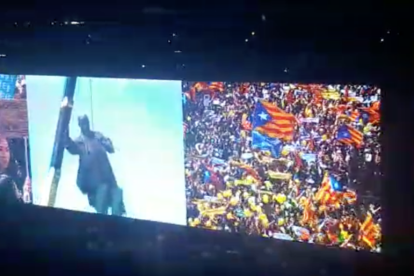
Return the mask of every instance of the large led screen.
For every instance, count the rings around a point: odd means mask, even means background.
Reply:
[[[183,82],[183,102],[185,158],[185,170],[188,225],[215,230],[348,248],[380,251],[381,227],[379,189],[381,173],[380,168],[381,149],[379,144],[380,128],[380,91],[377,87],[356,85],[304,85],[283,83]]]
[[[273,83],[201,82],[54,76],[0,75],[0,202],[5,203],[30,203],[43,206],[108,215],[119,216],[264,237],[379,252],[381,247],[380,162],[380,91],[378,87],[359,85],[330,85]]]
[[[35,204],[79,211],[122,216],[133,218],[186,225],[186,217],[182,120],[181,81],[171,81],[70,77],[44,76],[26,76],[31,154],[33,198]]]

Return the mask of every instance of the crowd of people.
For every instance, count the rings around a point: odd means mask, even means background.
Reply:
[[[183,109],[185,153],[185,170],[188,226],[256,235],[267,237],[379,252],[381,248],[380,164],[381,156],[379,140],[380,132],[380,88],[361,85],[308,85],[273,83],[183,82]]]

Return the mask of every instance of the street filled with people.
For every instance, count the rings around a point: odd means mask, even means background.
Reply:
[[[278,83],[183,82],[183,108],[185,156],[185,170],[188,226],[281,239],[378,252],[381,248],[380,164],[381,160],[380,133],[380,88],[363,85],[307,85]]]

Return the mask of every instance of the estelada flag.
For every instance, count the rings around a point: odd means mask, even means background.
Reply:
[[[266,136],[273,138],[277,138],[289,141],[293,139],[296,123],[297,125],[297,120],[294,115],[286,112],[272,103],[261,101],[256,104],[255,109],[253,115],[253,130],[255,130]]]
[[[328,173],[325,173],[323,180],[319,189],[316,193],[315,196],[315,201],[321,203],[322,205],[339,207],[340,201],[341,203],[342,191],[342,187],[340,183],[333,177]]]
[[[375,247],[376,241],[380,234],[380,227],[374,223],[373,216],[369,213],[368,213],[364,221],[360,226],[360,239],[366,244],[372,248]]]
[[[208,87],[210,90],[222,92],[224,91],[225,87],[223,82],[210,82],[208,85]]]
[[[361,113],[366,115],[368,117],[368,121],[373,124],[381,122],[380,121],[380,113],[373,108],[375,107],[371,107],[367,108],[361,108]]]
[[[361,145],[363,141],[363,133],[359,131],[353,127],[348,125],[343,125],[339,127],[337,134],[337,140],[345,144],[349,145],[353,145],[357,147],[361,146]]]

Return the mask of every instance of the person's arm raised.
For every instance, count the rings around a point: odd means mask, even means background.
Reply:
[[[115,151],[113,144],[110,138],[108,138],[104,136],[99,132],[95,132],[95,138],[98,140],[108,153],[114,153]]]
[[[80,149],[78,143],[77,143],[70,138],[69,133],[70,132],[66,132],[64,135],[64,144],[66,149],[70,154],[75,155],[79,155],[80,153]]]

